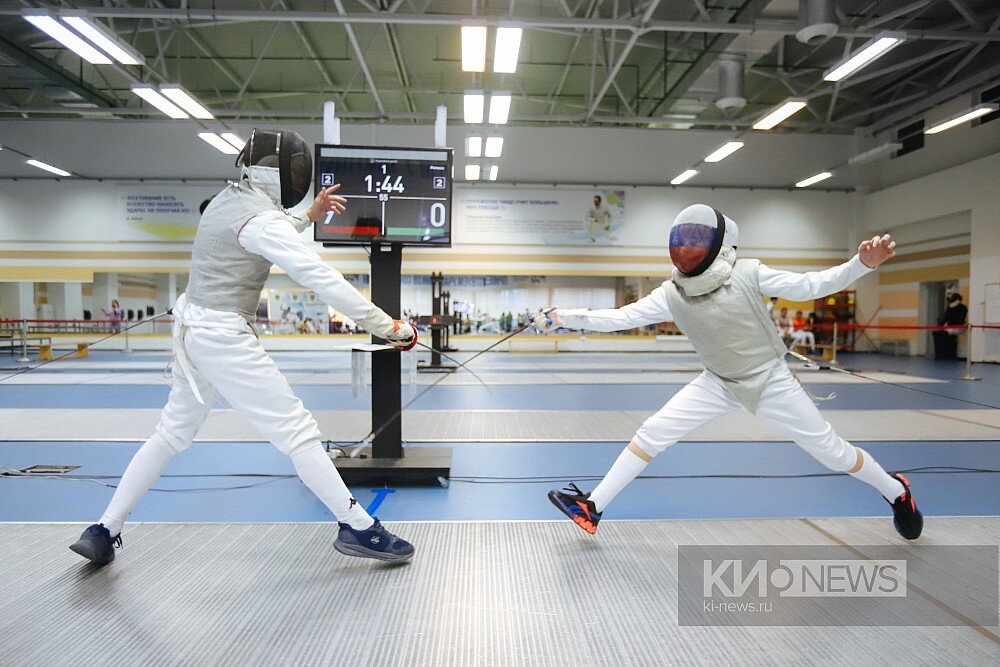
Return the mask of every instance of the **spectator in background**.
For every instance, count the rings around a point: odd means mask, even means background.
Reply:
[[[938,325],[947,326],[962,326],[966,324],[968,309],[964,304],[962,295],[956,292],[948,295],[946,309],[938,321]],[[952,360],[957,359],[957,336],[963,331],[957,330],[948,331],[938,330],[932,332],[935,351],[935,359],[944,360]]]
[[[765,304],[768,315],[773,321],[774,318],[774,309],[778,300],[778,297],[770,297],[767,303]]]
[[[111,304],[111,311],[102,308],[102,312],[109,319],[111,328],[113,333],[120,333],[122,328],[122,323],[125,316],[125,312],[120,306],[118,300],[113,300]]]
[[[810,327],[808,320],[804,317],[803,311],[799,310],[792,319],[792,329],[791,333],[793,345],[808,345],[811,351],[815,351],[815,336]]]
[[[791,321],[788,315],[788,311],[787,307],[781,308],[779,316],[776,318],[775,323],[777,328],[778,334],[782,339],[786,339],[790,337],[792,332],[792,326]]]

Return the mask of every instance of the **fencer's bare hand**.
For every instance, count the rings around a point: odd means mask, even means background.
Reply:
[[[339,184],[335,184],[320,191],[307,213],[310,219],[315,222],[326,217],[327,213],[342,214],[346,209],[346,205],[347,201],[344,197],[334,194],[342,186]]]
[[[889,234],[881,236],[875,236],[861,243],[859,247],[858,252],[861,261],[868,267],[873,269],[878,268],[881,264],[895,256],[895,251],[896,243],[892,241]]]

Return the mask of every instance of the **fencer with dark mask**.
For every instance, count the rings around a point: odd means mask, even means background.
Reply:
[[[289,456],[300,479],[340,521],[335,549],[348,555],[394,561],[408,560],[415,553],[412,545],[390,533],[355,501],[324,449],[317,424],[258,340],[253,324],[264,283],[274,265],[369,332],[407,351],[416,344],[417,334],[408,323],[396,320],[373,304],[304,242],[299,233],[331,212],[343,213],[346,200],[336,195],[337,185],[322,190],[305,213],[293,214],[287,210],[303,202],[312,184],[312,160],[309,148],[296,132],[255,130],[236,161],[242,176],[212,199],[201,217],[193,246],[188,287],[173,306],[173,380],[170,395],[154,433],[131,460],[100,522],[89,527],[71,549],[98,565],[112,562],[125,519],[175,455],[188,447],[219,397],[223,398],[283,453]]]
[[[645,421],[604,478],[590,494],[575,488],[548,493],[553,504],[587,531],[594,534],[602,513],[614,497],[644,470],[650,460],[696,428],[724,414],[745,409],[775,427],[829,469],[850,474],[876,488],[891,506],[896,530],[907,540],[919,537],[924,523],[912,496],[908,480],[900,474],[887,474],[871,455],[843,440],[823,417],[783,360],[788,351],[776,331],[762,297],[779,297],[799,302],[824,297],[842,290],[895,255],[894,244],[887,235],[863,241],[852,260],[826,270],[801,274],[773,269],[754,259],[736,258],[740,232],[735,222],[709,205],[697,204],[680,211],[669,232],[669,253],[674,266],[671,277],[644,299],[617,309],[597,310],[548,308],[536,315],[534,324],[545,331],[560,327],[608,332],[673,321],[688,338],[706,369]]]

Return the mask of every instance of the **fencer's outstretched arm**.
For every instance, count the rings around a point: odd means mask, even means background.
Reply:
[[[557,309],[560,325],[573,329],[584,329],[601,332],[609,332],[630,329],[671,320],[671,315],[664,292],[664,287],[660,286],[648,295],[631,304],[615,309],[588,310],[584,309]]]
[[[776,270],[761,264],[759,268],[758,278],[761,294],[770,297],[781,297],[797,301],[819,298],[841,291],[861,277],[873,271],[886,261],[895,256],[895,244],[887,234],[866,239],[859,245],[858,254],[846,263],[818,272],[799,273]]]
[[[829,295],[841,291],[858,279],[874,270],[864,265],[857,254],[850,260],[840,265],[820,271],[799,273],[774,269],[763,264],[759,266],[758,277],[761,294],[768,297],[779,297],[794,301],[804,301]]]
[[[392,318],[368,300],[344,278],[342,274],[325,263],[319,255],[305,243],[296,229],[302,225],[301,217],[289,215],[279,211],[269,211],[253,217],[239,232],[239,242],[247,251],[260,255],[281,268],[296,282],[316,292],[322,300],[376,335],[392,328]]]

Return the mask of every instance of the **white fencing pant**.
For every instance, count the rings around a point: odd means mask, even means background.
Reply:
[[[845,472],[877,489],[888,501],[897,498],[904,490],[901,482],[886,473],[874,458],[840,438],[822,416],[807,394],[783,363],[770,380],[761,397],[756,416],[775,426],[826,467],[839,472]],[[744,409],[715,374],[705,371],[670,399],[664,407],[644,422],[627,448],[622,452],[600,484],[591,492],[590,498],[598,512],[602,512],[621,490],[641,473],[651,459],[698,427],[717,417]]]
[[[792,331],[792,340],[794,344],[803,345],[808,345],[815,348],[815,335],[812,331],[798,330]]]
[[[775,372],[762,394],[755,416],[773,425],[821,463],[832,470],[846,472],[855,466],[857,459],[855,448],[837,435],[788,368],[785,367]],[[665,406],[645,421],[634,437],[635,444],[650,457],[655,456],[681,439],[694,429],[720,416],[744,409],[715,374],[705,371],[669,400]]]
[[[129,465],[101,522],[115,535],[137,502],[159,477],[172,456],[189,447],[219,394],[282,452],[290,456],[301,479],[339,519],[358,529],[369,528],[374,521],[353,498],[322,446],[321,435],[316,421],[292,391],[291,387],[253,333],[228,329],[196,327],[185,329],[183,336],[175,337],[175,345],[183,345],[193,367],[190,377],[182,364],[174,364],[174,378],[168,402],[164,408],[154,436],[139,450]],[[189,380],[193,380],[205,403],[199,401]]]

